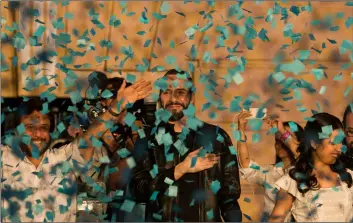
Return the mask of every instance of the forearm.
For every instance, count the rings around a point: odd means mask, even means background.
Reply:
[[[174,172],[174,176],[175,180],[179,180],[185,173],[184,172],[184,166],[183,168],[182,163],[180,163],[175,167]]]
[[[124,178],[125,176],[124,174],[126,170],[130,169],[129,168],[126,162],[126,160],[120,160],[117,164],[115,168],[116,168],[116,171],[112,172],[114,173],[109,174],[108,183],[108,187],[110,191],[114,191],[123,189],[128,183],[129,179]]]
[[[250,159],[247,145],[245,132],[241,131],[241,140],[237,142],[238,152],[239,160],[241,167],[246,168],[248,168],[250,163]]]

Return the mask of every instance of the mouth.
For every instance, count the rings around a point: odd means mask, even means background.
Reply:
[[[169,105],[168,108],[173,109],[180,108],[183,106],[177,105]]]
[[[42,147],[40,146],[44,145],[45,142],[40,140],[32,140],[32,143],[39,147]]]
[[[331,153],[331,156],[335,158],[338,158],[340,155],[340,153]]]

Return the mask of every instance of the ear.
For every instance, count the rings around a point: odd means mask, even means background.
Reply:
[[[314,149],[315,151],[317,148],[317,144],[312,140],[310,141],[311,145]]]

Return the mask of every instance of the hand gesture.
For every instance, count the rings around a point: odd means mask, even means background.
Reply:
[[[188,155],[182,163],[181,162],[183,172],[186,173],[195,173],[208,169],[212,168],[215,164],[217,164],[219,160],[219,156],[218,156],[214,154],[206,154],[205,157],[197,157],[198,153],[200,152],[201,148],[199,149],[194,151],[188,154]],[[196,162],[194,166],[192,168],[192,162],[193,158],[196,158]]]
[[[124,108],[129,103],[134,103],[138,100],[142,99],[146,97],[150,94],[152,89],[152,85],[150,81],[146,81],[142,79],[132,85],[128,87],[126,87],[126,82],[125,80],[120,88],[117,93],[117,102],[123,101],[121,107]]]
[[[284,133],[285,131],[285,129],[283,123],[280,119],[276,119],[272,120],[270,118],[266,117],[264,120],[265,123],[269,125],[269,126],[273,128],[277,128],[277,129],[280,133]]]
[[[238,118],[238,130],[241,131],[245,131],[247,125],[248,119],[249,118],[252,116],[251,112],[247,111],[243,111],[239,113]]]

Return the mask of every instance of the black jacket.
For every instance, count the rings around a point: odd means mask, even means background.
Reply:
[[[204,123],[203,126],[198,128],[196,132],[191,129],[184,142],[193,142],[185,145],[190,151],[198,149],[202,146],[206,149],[213,150],[212,153],[221,154],[220,162],[211,169],[197,173],[199,180],[199,189],[204,189],[210,195],[207,200],[200,204],[198,214],[200,222],[211,221],[209,222],[221,221],[221,216],[226,221],[236,221],[241,222],[242,218],[242,214],[238,202],[241,192],[239,177],[237,158],[235,154],[231,154],[229,147],[233,145],[227,133],[222,129],[216,126]],[[151,148],[145,149],[144,156],[141,156],[143,149],[139,142],[139,148],[135,148],[134,151],[139,151],[139,157],[144,157],[135,169],[130,184],[131,189],[137,201],[147,203],[146,213],[147,217],[146,221],[155,221],[159,220],[166,221],[175,221],[175,212],[171,210],[174,204],[178,205],[181,198],[178,193],[177,197],[170,197],[165,194],[169,186],[165,181],[166,177],[174,181],[174,185],[178,186],[178,182],[174,178],[174,169],[176,165],[182,161],[180,154],[175,154],[172,162],[167,162],[163,144],[159,146],[156,140],[152,139],[148,146]],[[213,180],[219,180],[221,187],[215,196],[211,190],[210,185]],[[150,173],[155,163],[158,167],[158,175],[153,179]],[[157,129],[163,127],[167,129],[166,132],[173,131],[173,126],[167,124],[159,125]],[[154,191],[158,191],[158,198],[154,201],[149,200]],[[208,219],[206,212],[213,208],[214,218]],[[151,218],[153,212],[162,215],[162,219]],[[153,134],[151,138],[156,138]],[[147,139],[144,144],[147,145]]]

